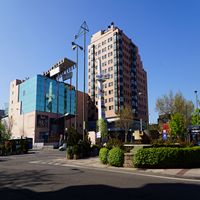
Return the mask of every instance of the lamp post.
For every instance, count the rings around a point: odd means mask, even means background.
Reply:
[[[74,42],[72,42],[72,49],[75,50],[76,48],[76,106],[75,121],[75,129],[77,132],[77,119],[78,111],[77,113],[78,107],[78,52],[79,48],[80,50],[84,50],[82,49],[84,48]]]
[[[84,81],[83,85],[84,89],[83,94],[84,92],[83,97],[83,139],[84,141],[85,129],[85,84],[86,68],[86,33],[89,32],[89,29],[87,24],[85,20],[80,27],[79,31],[77,35],[75,35],[75,40],[79,38],[79,37],[83,35],[84,37]]]
[[[198,109],[198,93],[197,95],[198,91],[194,90],[196,91],[194,91],[196,95],[196,109]]]
[[[197,125],[198,123],[199,116],[198,103],[198,91],[196,90],[194,91],[196,95],[196,103],[197,117]]]

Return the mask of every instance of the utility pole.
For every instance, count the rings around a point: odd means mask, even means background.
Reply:
[[[75,129],[77,132],[78,128],[77,123],[78,119],[77,121],[78,115],[78,52],[79,48],[80,50],[84,50],[82,49],[84,48],[74,42],[72,42],[72,49],[75,50],[76,48],[76,106],[75,121]]]
[[[85,138],[85,82],[86,76],[85,78],[86,74],[86,33],[89,32],[89,29],[87,24],[85,20],[82,25],[80,27],[79,31],[77,35],[75,35],[75,40],[79,38],[79,37],[83,35],[84,37],[84,81],[83,85],[84,83],[83,96],[83,141]]]
[[[196,90],[194,91],[196,95],[196,104],[197,118],[197,123],[198,125],[199,116],[198,103],[198,93],[197,95],[198,91]]]

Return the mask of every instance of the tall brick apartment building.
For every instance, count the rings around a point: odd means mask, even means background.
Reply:
[[[101,59],[102,69],[102,73],[110,73],[110,78],[103,83],[104,95],[105,111],[105,115],[108,122],[116,121],[118,117],[117,113],[126,105],[129,105],[132,109],[132,110],[136,124],[138,124],[142,121],[144,125],[148,123],[148,105],[147,82],[147,74],[143,67],[141,59],[138,51],[138,47],[135,45],[131,39],[127,37],[123,31],[114,25],[113,23],[105,30],[101,30],[91,36],[91,40],[88,49],[88,93],[91,99],[97,106],[98,98],[98,93],[96,77],[97,71],[97,64],[96,60],[99,58]]]

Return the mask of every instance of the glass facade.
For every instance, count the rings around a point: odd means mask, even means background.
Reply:
[[[21,111],[22,113],[26,113],[34,111],[48,112],[62,114],[68,113],[71,114],[75,114],[76,97],[74,88],[71,87],[62,82],[57,81],[41,75],[37,75],[37,76],[27,80],[19,85],[19,102],[21,102]]]

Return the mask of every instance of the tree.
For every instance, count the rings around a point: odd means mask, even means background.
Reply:
[[[157,99],[156,104],[156,110],[158,111],[159,115],[168,114],[172,115],[176,113],[178,113],[182,115],[184,119],[184,124],[186,128],[188,126],[191,119],[192,114],[194,110],[194,105],[192,101],[189,101],[184,98],[181,92],[177,92],[174,96],[171,90],[168,95],[163,95],[163,97]]]
[[[108,135],[107,122],[103,119],[99,119],[97,122],[97,130],[100,131],[101,135],[102,138],[106,138]]]
[[[199,112],[200,114],[200,109],[196,109],[194,113],[193,112],[192,117],[191,124],[194,125],[200,125],[200,119]]]
[[[117,126],[124,129],[125,131],[125,143],[127,143],[127,139],[128,131],[130,127],[133,122],[134,116],[133,118],[133,113],[131,107],[127,105],[128,106],[126,106],[120,111],[119,116],[120,118],[118,122],[117,121]]]
[[[160,98],[157,99],[156,104],[156,110],[160,115],[171,114],[173,113],[173,107],[174,97],[172,91],[170,91],[168,95],[164,95]]]
[[[184,122],[184,118],[180,113],[176,113],[172,115],[171,118],[169,125],[170,123],[170,127],[172,135],[174,135],[176,137],[181,137],[183,134],[185,130]]]
[[[11,132],[8,130],[7,125],[8,124],[6,124],[1,121],[0,122],[0,139],[1,141],[8,140],[11,138]]]

